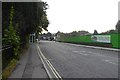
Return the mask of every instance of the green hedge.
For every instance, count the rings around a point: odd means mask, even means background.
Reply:
[[[85,36],[81,36],[69,37],[63,37],[61,36],[58,41],[66,42],[75,43],[86,43],[91,44],[89,43],[94,44],[107,44],[109,43],[95,42],[91,40],[91,35],[83,35]],[[111,43],[108,44],[111,44],[113,48],[120,48],[120,34],[107,34],[105,35],[110,35],[111,37]],[[103,35],[103,34],[102,33],[102,35]]]

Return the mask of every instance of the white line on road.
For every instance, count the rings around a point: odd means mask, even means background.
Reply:
[[[83,55],[89,55],[87,54],[81,53],[77,53]]]
[[[60,78],[62,80],[62,78],[58,73],[49,60],[48,61],[48,62],[51,67],[58,76],[58,78]]]
[[[82,45],[78,44],[80,45],[76,44],[64,43],[66,44],[75,46],[84,47],[97,49],[109,50],[112,51],[118,51],[116,52],[120,51],[120,49],[108,48],[102,47],[92,46]]]
[[[55,76],[57,78],[58,78],[56,74],[55,75],[54,71],[49,63],[48,64],[48,60],[46,60],[47,62],[46,62]]]
[[[102,60],[104,61],[115,65],[119,65],[115,63],[110,61],[111,60]]]
[[[76,53],[87,56],[88,55],[90,55],[85,53],[90,53],[98,56],[107,57],[116,59],[116,58],[108,56],[102,55],[98,53],[91,52],[83,51],[71,51],[75,53]],[[115,63],[110,61],[111,60],[103,60],[104,61],[112,64],[119,65]]]
[[[113,57],[102,55],[100,53],[88,52],[89,53],[99,56],[112,58],[115,59],[117,58]]]
[[[49,68],[50,68],[55,77],[60,80],[62,80],[62,78],[50,62],[43,54],[39,46],[37,44],[38,50],[39,50],[40,54],[38,53],[39,56],[40,56],[40,58],[43,58],[42,62],[44,63],[44,66],[46,69],[49,76],[52,79],[52,77],[49,71],[48,71],[48,69],[46,68],[46,65],[45,65],[44,61],[46,62]],[[42,54],[40,55],[40,54]],[[45,60],[43,61],[43,60]]]
[[[38,54],[47,73],[48,74],[49,78],[52,78],[52,76],[51,76],[50,72],[48,70],[42,58],[38,51]],[[38,47],[38,46],[37,46]],[[39,49],[39,48],[38,48]],[[40,51],[40,50],[39,50]]]
[[[81,53],[86,51],[73,51],[71,52],[77,53],[82,55],[86,55],[85,56],[89,54],[83,53]]]

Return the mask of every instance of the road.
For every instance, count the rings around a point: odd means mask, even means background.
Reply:
[[[118,52],[105,50],[96,49],[81,47],[76,45],[72,45],[67,43],[63,43],[52,41],[40,41],[39,44],[39,46],[43,54],[52,64],[60,75],[64,78],[118,78]]]

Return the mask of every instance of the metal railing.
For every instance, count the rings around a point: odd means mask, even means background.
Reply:
[[[2,53],[2,70],[8,65],[13,58],[14,57],[13,48],[12,46],[6,46],[2,47],[2,49],[0,50]]]

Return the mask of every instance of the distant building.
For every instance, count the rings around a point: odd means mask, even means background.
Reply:
[[[44,40],[53,40],[54,39],[54,35],[52,33],[48,32],[48,33],[41,34],[39,37],[39,39]]]

